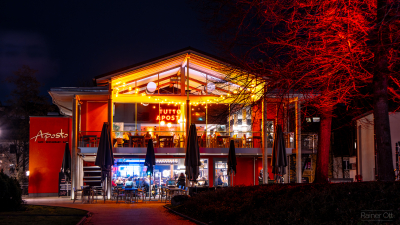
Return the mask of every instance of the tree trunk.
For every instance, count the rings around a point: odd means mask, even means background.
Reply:
[[[320,128],[318,140],[318,147],[316,167],[314,184],[315,183],[327,183],[328,181],[329,157],[330,148],[331,132],[332,114],[332,110],[329,110],[321,114]]]
[[[374,95],[374,124],[377,158],[377,162],[378,180],[383,181],[394,181],[395,177],[393,164],[391,142],[390,128],[388,110],[388,95],[387,91],[388,83],[388,66],[387,49],[384,45],[388,40],[389,30],[387,26],[388,21],[385,16],[387,12],[387,4],[386,0],[378,0],[377,23],[381,24],[380,26],[376,26],[375,35],[377,35],[376,44],[376,48],[374,62],[373,87]]]

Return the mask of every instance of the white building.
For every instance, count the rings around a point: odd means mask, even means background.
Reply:
[[[354,179],[357,174],[361,176],[363,181],[376,181],[376,160],[374,123],[374,117],[372,111],[356,118],[357,134],[357,140],[356,144],[357,150],[357,157],[350,158],[350,163],[356,163],[356,170],[351,171],[350,177]],[[392,149],[393,167],[395,169],[396,179],[398,176],[398,163],[399,161],[398,146],[400,142],[400,112],[393,113],[389,113],[389,117],[390,125]]]

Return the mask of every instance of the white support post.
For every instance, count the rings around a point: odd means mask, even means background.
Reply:
[[[263,174],[263,182],[264,184],[268,184],[269,171],[268,170],[268,163],[267,138],[268,136],[267,129],[266,129],[268,125],[267,122],[267,101],[265,95],[263,98],[262,107],[262,111],[263,127],[262,125],[263,133],[263,156],[262,160]]]
[[[74,199],[74,194],[73,189],[77,187],[78,177],[79,175],[77,159],[77,155],[78,127],[78,96],[75,95],[72,101],[73,105],[72,110],[72,144],[71,148],[72,152],[71,163],[71,198]]]
[[[295,117],[296,127],[296,148],[297,152],[296,159],[296,171],[297,183],[302,183],[302,176],[301,157],[301,108],[299,100],[297,98],[295,105],[295,111],[296,119]]]

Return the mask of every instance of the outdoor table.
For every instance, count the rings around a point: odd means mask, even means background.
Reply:
[[[130,136],[129,145],[129,147],[138,147],[140,144],[140,147],[145,147],[145,137],[143,136]],[[132,146],[135,144],[137,146]]]
[[[132,202],[132,195],[135,194],[135,202],[137,202],[137,197],[136,193],[138,190],[138,188],[125,188],[125,204],[127,201],[128,195],[129,197],[129,202]]]
[[[93,147],[94,147],[98,146],[97,145],[97,137],[98,139],[97,135],[82,135],[82,140],[81,138],[83,146],[81,147],[87,147],[86,144],[89,144],[89,147],[92,147],[91,145],[93,142]]]
[[[159,136],[158,139],[159,143],[159,147],[161,147],[161,143],[164,143],[163,147],[173,147],[173,136]]]
[[[231,137],[229,136],[217,136],[217,144],[219,148],[220,146],[220,142],[223,142],[221,143],[222,147],[229,147],[229,141]],[[226,142],[225,139],[228,139]]]
[[[94,199],[94,193],[91,186],[83,186],[82,189],[82,203],[92,203]],[[87,200],[85,200],[85,196],[87,196]],[[92,196],[92,200],[91,198]]]
[[[168,191],[169,189],[169,194],[171,198],[177,193],[174,192],[178,192],[178,195],[180,191],[181,191],[183,190],[177,187],[167,187]]]

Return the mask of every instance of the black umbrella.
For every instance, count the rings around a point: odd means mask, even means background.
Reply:
[[[149,175],[153,174],[153,168],[155,164],[155,154],[154,150],[153,143],[152,139],[149,139],[147,149],[146,156],[145,160],[144,165],[147,166],[147,171],[148,175]],[[149,173],[150,171],[150,174]]]
[[[200,160],[200,155],[198,143],[197,138],[197,133],[196,129],[195,124],[191,124],[190,126],[189,133],[187,139],[186,154],[185,159],[186,175],[188,179],[188,180],[196,182],[199,175],[199,166],[201,165]]]
[[[63,172],[67,179],[70,180],[71,178],[71,156],[69,148],[69,146],[68,141],[65,146],[65,149],[62,164],[61,168],[61,172]]]
[[[111,138],[108,129],[108,123],[105,122],[103,125],[100,138],[97,154],[95,162],[95,165],[100,167],[102,172],[101,175],[101,181],[105,181],[104,180],[110,172],[111,171],[111,167],[114,163],[114,159],[112,149]]]
[[[228,173],[229,175],[234,174],[236,174],[236,165],[237,165],[235,149],[234,141],[232,140],[231,139],[230,144],[228,156]]]
[[[272,158],[272,173],[274,173],[276,179],[281,177],[282,175],[286,174],[287,159],[285,146],[285,142],[281,125],[278,125],[274,140]]]
[[[144,165],[147,166],[147,173],[150,177],[149,190],[149,199],[151,199],[151,192],[152,194],[151,187],[151,175],[153,174],[153,170],[155,165],[155,154],[154,150],[153,143],[152,139],[149,139],[147,149],[145,161]]]

